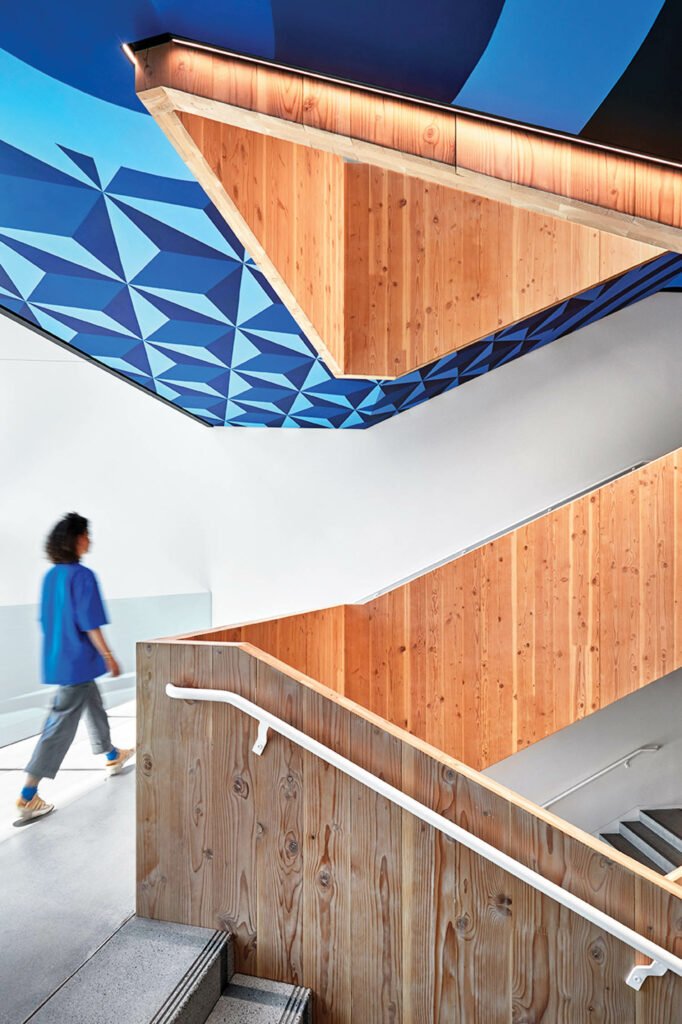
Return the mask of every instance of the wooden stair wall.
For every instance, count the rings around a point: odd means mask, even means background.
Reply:
[[[647,160],[603,151],[589,144],[553,139],[539,131],[495,124],[471,114],[390,96],[174,40],[137,47],[135,83],[140,98],[335,375],[392,378],[433,361],[671,249],[682,251],[682,171]]]
[[[249,645],[171,640],[138,645],[137,914],[155,919],[229,929],[235,937],[237,971],[312,987],[316,1024],[450,1024],[617,1021],[627,1024],[676,1024],[682,999],[682,977],[649,978],[638,993],[624,983],[637,958],[632,950],[273,732],[261,757],[252,753],[257,723],[228,705],[170,700],[165,694],[165,683],[235,691],[295,726],[678,955],[682,949],[682,900],[676,885],[349,701]]]
[[[192,640],[249,642],[475,769],[483,769],[682,666],[682,453],[680,449],[363,605],[351,605],[195,635]]]
[[[665,250],[635,241],[371,165],[344,161],[341,156],[182,112],[178,120],[214,175],[213,189],[224,189],[222,213],[247,247],[256,240],[259,264],[277,291],[293,297],[292,313],[316,339],[337,374],[395,378],[660,255]],[[207,172],[202,163],[201,182]]]

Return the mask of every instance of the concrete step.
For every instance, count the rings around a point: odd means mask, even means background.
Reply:
[[[207,1020],[207,1024],[311,1024],[311,993],[309,989],[247,976],[236,973]]]
[[[232,943],[229,933],[132,917],[37,1010],[25,1024],[74,1024],[204,1024],[209,1016],[231,976]]]
[[[682,809],[678,808],[640,810],[640,820],[673,847],[682,852]]]
[[[641,820],[621,821],[620,830],[624,837],[640,850],[647,857],[656,864],[659,870],[665,873],[671,872],[682,864],[682,853],[653,831]]]

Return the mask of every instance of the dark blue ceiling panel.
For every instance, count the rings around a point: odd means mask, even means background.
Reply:
[[[171,33],[232,50],[418,97],[447,103],[682,162],[681,109],[677,53],[681,18],[679,0],[554,0],[432,0],[426,7],[411,0],[332,0],[316,5],[303,0],[197,0],[190,5],[179,0],[119,0],[115,5],[73,0],[67,4],[42,4],[38,18],[33,4],[16,5],[3,23],[2,47],[56,80],[121,106],[139,110],[129,66],[119,49],[123,43]]]
[[[668,0],[646,37],[598,108],[584,126],[581,135],[591,139],[616,139],[623,148],[669,157],[682,162],[682,87],[680,81],[680,49],[682,45],[682,3]]]
[[[514,120],[556,129],[578,135],[595,110],[595,104],[608,94],[639,49],[659,14],[664,0],[575,0],[548,3],[523,0],[507,0],[492,38],[470,76],[454,96],[455,105],[493,113]]]
[[[321,55],[324,73],[349,80],[374,84],[390,90],[449,103],[470,74],[487,46],[503,5],[503,0],[429,0],[428,9],[417,3],[397,3],[391,0],[368,3],[364,0],[329,0],[314,5],[307,0],[272,0],[277,61],[299,67],[314,68],[313,55]]]

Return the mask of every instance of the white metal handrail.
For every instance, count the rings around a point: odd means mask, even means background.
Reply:
[[[531,869],[358,765],[240,695],[230,691],[177,686],[167,683],[166,692],[169,697],[186,701],[206,701],[230,704],[258,722],[258,734],[252,752],[261,756],[267,743],[269,729],[294,742],[322,760],[443,833],[597,926],[650,959],[652,963],[633,966],[626,979],[628,985],[638,991],[648,976],[662,976],[669,970],[682,977],[682,959]]]
[[[608,765],[553,797],[548,801],[541,804],[542,808],[547,808],[558,802],[618,767],[622,765],[629,767],[632,760],[640,754],[659,751],[661,748],[661,744],[651,744],[640,747]]]

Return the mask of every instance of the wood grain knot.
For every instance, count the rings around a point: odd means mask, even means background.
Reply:
[[[318,874],[318,883],[320,887],[324,889],[328,889],[331,883],[331,873],[326,869],[322,869]]]
[[[247,782],[242,777],[238,777],[233,780],[232,788],[234,793],[244,799],[248,798],[249,792],[249,787]]]
[[[463,934],[470,928],[471,924],[471,919],[468,914],[464,914],[456,919],[455,923],[455,927],[457,931]]]
[[[153,769],[153,759],[149,754],[145,754],[142,759],[141,765],[142,769],[144,775],[150,775]]]
[[[451,784],[456,781],[456,772],[451,768],[447,767],[443,769],[443,778],[446,783]]]
[[[602,946],[598,943],[594,943],[590,948],[589,952],[592,959],[599,964],[604,963],[605,959],[605,952]]]
[[[300,849],[300,845],[297,838],[293,835],[290,832],[285,839],[285,847],[286,851],[292,858],[296,857]]]
[[[504,916],[508,917],[512,916],[512,898],[503,894],[496,894],[494,898],[494,904],[496,912]]]
[[[214,853],[213,855],[213,850],[209,848],[202,850],[202,853],[204,857],[207,861],[211,861],[213,859]]]

